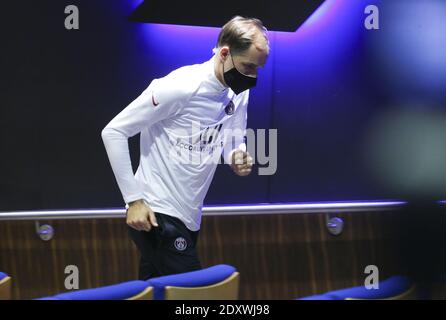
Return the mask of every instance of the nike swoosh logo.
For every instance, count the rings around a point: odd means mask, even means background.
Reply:
[[[159,105],[159,102],[157,103],[154,98],[153,93],[152,95],[152,102],[155,107]]]

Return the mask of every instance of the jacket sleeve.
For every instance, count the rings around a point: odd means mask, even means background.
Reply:
[[[119,188],[126,204],[143,198],[143,191],[137,180],[135,179],[131,163],[128,144],[128,138],[133,136],[155,123],[178,114],[190,96],[190,90],[187,90],[187,86],[183,86],[174,78],[166,76],[165,78],[157,79],[153,80],[146,90],[110,121],[103,129],[101,133],[102,138],[110,164]]]

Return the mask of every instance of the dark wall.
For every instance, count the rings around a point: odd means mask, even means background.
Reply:
[[[123,206],[123,201],[113,176],[100,135],[102,128],[145,89],[153,78],[161,77],[174,69],[183,65],[203,62],[211,57],[219,29],[137,24],[128,22],[127,17],[140,1],[115,0],[77,1],[46,1],[7,2],[1,6],[7,16],[1,31],[1,61],[3,84],[1,88],[1,152],[0,210]],[[256,167],[251,176],[243,178],[233,175],[227,166],[219,166],[205,204],[372,199],[391,197],[371,183],[361,160],[363,134],[369,120],[380,104],[381,96],[368,85],[370,71],[364,52],[364,40],[372,34],[363,27],[365,1],[327,1],[329,5],[296,33],[270,32],[271,54],[266,68],[260,72],[258,87],[252,90],[248,119],[248,128],[278,128],[278,167],[275,176],[258,176]],[[78,5],[80,12],[80,30],[66,30],[64,8],[71,4]],[[135,136],[129,140],[135,169],[138,163],[139,137]]]

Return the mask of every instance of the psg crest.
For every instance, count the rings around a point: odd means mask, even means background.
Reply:
[[[187,247],[187,241],[182,237],[177,237],[174,243],[175,248],[179,251],[184,251]]]
[[[231,100],[225,108],[225,113],[228,115],[232,115],[234,112],[235,107],[233,102]]]

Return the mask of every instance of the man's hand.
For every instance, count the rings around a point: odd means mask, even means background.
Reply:
[[[143,200],[137,200],[129,203],[129,207],[127,211],[127,219],[126,221],[129,226],[139,231],[145,231],[149,232],[153,226],[158,227],[155,215],[151,208],[145,204]]]
[[[252,169],[253,164],[253,160],[249,153],[242,150],[241,149],[237,149],[237,150],[233,152],[231,162],[231,167],[234,172],[238,175],[241,176],[245,176],[249,175]]]

